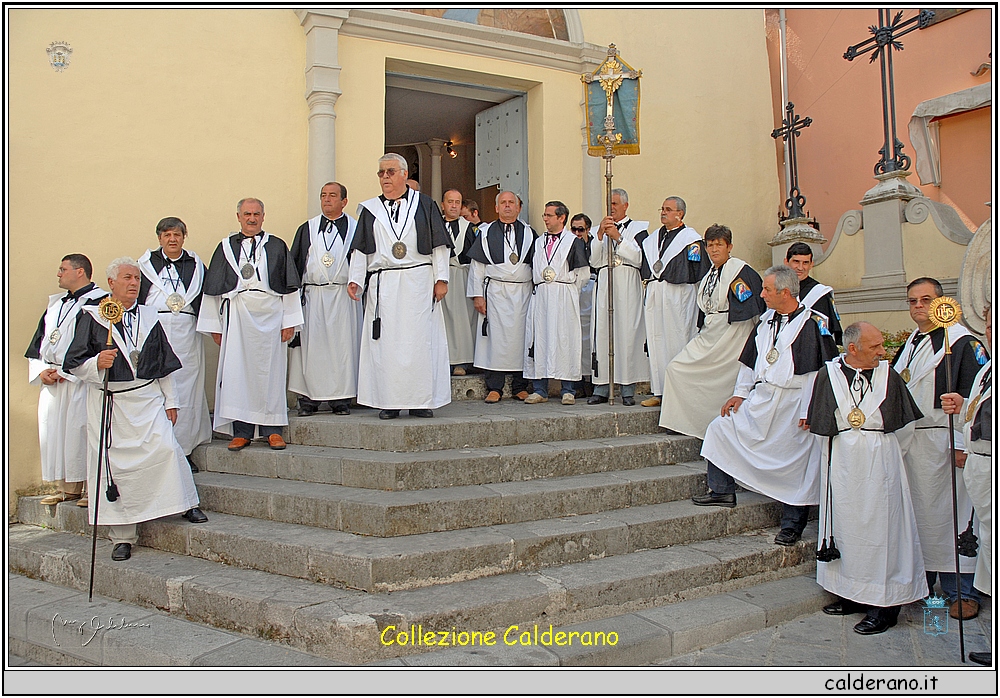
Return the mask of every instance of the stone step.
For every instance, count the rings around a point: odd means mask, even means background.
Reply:
[[[197,448],[191,456],[202,471],[321,483],[359,488],[402,491],[534,480],[541,478],[625,470],[690,461],[699,458],[701,442],[691,437],[656,434],[641,434],[602,438],[454,449],[440,451],[392,452],[361,449],[292,445],[281,451],[273,451],[261,442],[238,452],[227,451],[228,441],[218,440]]]
[[[306,525],[371,536],[388,537],[516,523],[599,512],[687,499],[705,489],[704,462],[682,465],[668,465],[613,472],[513,482],[398,492],[391,492],[268,478],[212,473],[198,473],[196,480],[202,507],[217,512]]]
[[[473,400],[484,400],[487,392],[485,388],[484,377],[482,373],[463,376],[451,376],[452,401]],[[636,383],[636,395],[645,396],[650,395],[650,385],[648,381]],[[505,386],[502,394],[504,399],[511,397],[511,379],[509,375],[505,382]],[[550,394],[558,394],[560,382],[553,380],[550,384]]]
[[[684,500],[584,515],[389,538],[377,538],[295,524],[209,512],[209,523],[190,525],[178,515],[140,524],[140,544],[168,552],[188,555],[267,572],[373,592],[401,590],[543,568],[599,558],[611,558],[647,550],[734,535],[775,525],[780,517],[780,504],[760,495],[746,493],[736,508],[698,507]],[[78,534],[89,530],[85,510],[70,502],[48,507],[39,503],[41,497],[21,497],[18,510],[20,522]]]
[[[357,409],[347,416],[337,416],[325,411],[309,417],[298,417],[291,411],[285,437],[290,443],[314,446],[406,452],[489,447],[568,440],[605,438],[626,435],[662,433],[658,425],[659,408],[644,408],[637,404],[631,407],[602,405],[589,406],[580,402],[571,406],[563,406],[558,397],[537,405],[526,405],[517,401],[506,400],[492,406],[478,401],[454,402],[434,411],[434,418],[414,418],[405,413],[395,420],[379,420],[377,409]]]
[[[523,572],[384,594],[366,594],[259,571],[239,569],[195,557],[139,547],[127,563],[110,561],[110,542],[99,540],[95,572],[95,593],[131,604],[165,610],[174,615],[223,629],[244,632],[334,660],[355,663],[384,661],[426,650],[381,643],[380,638],[419,627],[424,632],[476,631],[502,633],[511,626],[565,626],[649,609],[669,603],[735,591],[764,582],[807,574],[815,567],[816,524],[811,524],[803,541],[787,549],[773,544],[774,528],[710,540],[551,567],[542,572]],[[15,523],[8,530],[9,571],[76,590],[86,590],[89,578],[90,538]]]

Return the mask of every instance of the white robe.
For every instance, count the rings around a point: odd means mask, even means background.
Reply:
[[[99,498],[98,524],[111,526],[137,523],[185,511],[198,505],[199,499],[185,454],[175,436],[165,410],[181,406],[171,376],[151,381],[143,379],[121,382],[109,382],[108,388],[113,394],[112,438],[108,454],[112,475],[121,496],[114,502],[109,502],[105,495],[107,488],[107,471],[102,471],[99,492],[97,485],[97,463],[101,421],[103,370],[97,369],[97,355],[72,370],[74,374],[88,384],[88,459],[89,523],[94,524],[95,500]],[[149,328],[158,321],[158,312],[147,306],[139,306],[139,328]],[[134,374],[136,368],[124,348],[131,346],[116,328],[113,333],[114,343],[126,358]],[[103,327],[107,327],[96,306],[89,306],[83,311],[90,313]],[[140,352],[148,333],[142,331],[138,345]]]
[[[319,230],[320,215],[308,221],[310,242],[307,261],[301,284],[304,322],[300,334],[300,346],[289,348],[288,369],[288,390],[317,401],[354,398],[357,394],[363,312],[361,304],[352,300],[347,291],[349,272],[347,258],[358,222],[345,214],[348,224],[346,238],[342,240],[334,227],[332,245],[329,252],[335,261],[328,267],[321,263],[331,236]]]
[[[64,294],[55,294],[49,297],[44,323],[44,332],[40,349],[40,359],[29,359],[29,384],[40,386],[38,409],[38,423],[42,476],[43,481],[83,482],[87,475],[87,386],[75,376],[61,370],[65,355],[75,335],[76,320],[86,301],[108,295],[101,287],[96,287],[83,295],[68,308],[63,307]],[[66,380],[49,385],[42,384],[40,376],[43,370],[56,368],[58,376]],[[57,325],[59,330],[55,344],[49,341]],[[63,309],[62,322],[58,322],[60,309]]]
[[[732,256],[723,266],[719,280],[710,297],[705,293],[708,274],[699,284],[697,297],[698,307],[706,314],[702,329],[669,364],[664,376],[659,426],[704,440],[708,425],[719,415],[722,407],[731,396],[740,368],[739,356],[756,323],[756,318],[730,324],[728,318],[730,286],[747,263]],[[707,310],[711,302],[712,311]]]
[[[617,254],[623,262],[613,270],[614,295],[615,384],[626,385],[650,379],[650,361],[644,350],[646,342],[643,301],[643,287],[640,272],[642,252],[634,236],[648,229],[648,221],[629,221],[617,246]],[[607,238],[597,240],[595,226],[591,243],[590,266],[599,269],[595,289],[596,297],[592,306],[591,325],[592,351],[596,351],[598,370],[593,379],[594,385],[607,385],[609,381],[609,348],[608,327]]]
[[[203,295],[197,330],[202,333],[222,333],[222,343],[220,349],[214,418],[214,430],[232,436],[232,421],[239,421],[255,425],[284,426],[289,422],[286,391],[287,349],[280,336],[281,330],[301,326],[303,318],[298,290],[280,295],[271,290],[268,280],[267,254],[264,246],[268,237],[266,233],[257,246],[256,269],[260,277],[243,278],[238,269],[245,258],[235,259],[228,240],[223,241],[222,248],[237,277],[237,287],[222,296]],[[223,301],[229,301],[223,315]]]
[[[536,240],[533,255],[533,279],[535,291],[529,302],[525,328],[525,341],[523,349],[523,376],[528,379],[551,379],[577,381],[582,377],[580,361],[582,338],[578,330],[580,291],[589,278],[589,267],[569,270],[567,258],[576,238],[568,229],[564,228],[549,260],[545,252],[546,234]],[[555,280],[545,283],[542,274],[546,267],[552,267],[556,272]]]
[[[372,272],[365,301],[359,371],[358,403],[381,409],[435,409],[451,402],[449,359],[443,312],[432,296],[436,280],[447,280],[449,247],[442,245],[433,249],[430,255],[421,254],[417,248],[417,234],[414,219],[417,207],[417,196],[410,194],[399,240],[407,246],[406,255],[401,259],[394,258],[391,249],[397,238],[392,231],[392,224],[380,199],[374,198],[360,204],[375,216],[374,229],[376,252],[368,256],[355,251],[351,257],[350,281],[364,287],[366,272]],[[381,324],[380,339],[373,339],[372,331],[377,308]]]
[[[592,343],[591,339],[592,329],[591,321],[593,305],[593,294],[596,283],[596,275],[591,274],[589,279],[583,285],[580,295],[580,310],[582,341],[581,366],[582,375],[584,378],[592,375]]]
[[[791,345],[811,315],[803,310],[780,331],[775,347],[780,353],[774,365],[765,360],[771,345],[771,333],[762,329],[756,334],[757,360],[753,371],[741,363],[734,395],[745,399],[736,412],[726,416],[716,416],[707,428],[701,455],[746,487],[789,505],[802,506],[819,504],[820,438],[799,428],[799,420],[806,418],[815,374],[795,375]],[[768,309],[760,319],[761,326],[770,320],[775,311]]]
[[[651,280],[646,284],[644,304],[644,317],[650,369],[651,392],[655,395],[662,395],[664,374],[669,363],[686,345],[697,332],[697,284],[674,284],[669,282]],[[659,275],[651,270],[653,279],[658,279],[666,269],[666,263],[680,254],[686,254],[687,247],[701,238],[691,227],[684,227],[676,236],[661,257],[658,253],[658,235],[653,231],[643,242],[645,257],[653,264],[659,259],[665,266]]]
[[[477,313],[477,322],[474,366],[487,370],[503,372],[521,372],[524,366],[525,329],[527,311],[533,287],[531,266],[522,262],[513,265],[508,258],[512,250],[505,241],[504,258],[500,260],[491,259],[491,263],[487,265],[473,259],[470,266],[467,297],[484,297],[487,305],[487,316]],[[535,238],[533,230],[525,223],[521,249],[517,252],[520,260],[526,259]],[[489,320],[486,337],[482,335],[483,323],[488,316]],[[486,256],[490,257],[490,250],[484,237],[483,246]],[[480,228],[480,235],[486,235],[487,225]]]
[[[926,571],[955,572],[955,539],[951,490],[951,465],[948,418],[940,408],[934,409],[935,389],[935,369],[944,356],[944,348],[934,354],[931,339],[927,338],[920,343],[910,359],[912,335],[900,350],[907,362],[896,365],[908,366],[911,373],[907,386],[924,417],[916,423],[914,438],[904,458],[914,506]],[[956,474],[959,532],[963,531],[969,520],[973,506],[960,472]],[[952,346],[961,337],[970,333],[960,324],[947,329]],[[976,559],[959,555],[960,572],[975,572]],[[964,448],[964,440],[958,434],[955,445],[958,450]]]
[[[975,508],[977,525],[976,532],[979,538],[979,549],[975,574],[974,587],[988,594],[992,593],[992,568],[993,554],[992,541],[993,499],[991,487],[993,479],[992,456],[992,440],[983,440],[971,441],[971,430],[975,415],[967,413],[978,396],[981,403],[992,396],[992,383],[986,383],[985,390],[981,390],[983,378],[991,368],[991,361],[987,361],[976,377],[973,389],[963,407],[962,416],[956,416],[956,422],[964,422],[963,432],[967,459],[963,472],[963,479],[970,498]]]
[[[473,363],[475,350],[474,333],[478,315],[473,306],[471,299],[466,296],[469,274],[469,265],[460,263],[458,255],[464,249],[467,237],[473,233],[469,222],[460,217],[458,221],[460,231],[458,237],[453,237],[455,256],[449,258],[449,290],[442,302],[450,364],[455,365]],[[446,229],[451,237],[451,223],[445,222]]]
[[[831,439],[823,436],[819,536],[824,538],[830,513],[826,499],[828,477],[831,485],[833,506],[832,531],[842,558],[829,562],[817,562],[817,583],[832,593],[858,603],[882,607],[906,604],[924,598],[928,592],[917,528],[900,444],[909,440],[913,431],[913,423],[894,433],[884,433],[880,406],[885,399],[890,368],[885,361],[880,362],[873,375],[871,388],[863,396],[849,385],[837,358],[826,366],[837,402],[836,419],[840,433],[832,439],[832,459],[829,452]],[[857,403],[867,418],[860,429],[851,428],[845,417]]]
[[[204,337],[196,331],[197,318],[190,304],[200,293],[204,277],[204,265],[196,253],[188,252],[195,259],[195,270],[189,287],[185,288],[181,280],[176,291],[184,297],[184,305],[178,313],[174,313],[167,307],[166,299],[174,290],[170,282],[166,280],[167,266],[158,275],[150,261],[151,250],[147,250],[138,260],[140,271],[152,283],[144,304],[158,311],[160,323],[166,334],[172,349],[183,366],[171,375],[179,400],[177,421],[173,426],[174,433],[185,454],[190,454],[197,445],[210,442],[212,435],[212,429],[205,389],[205,360]]]

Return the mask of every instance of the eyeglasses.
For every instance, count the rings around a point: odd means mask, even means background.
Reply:
[[[383,176],[387,175],[391,178],[395,176],[401,170],[394,168],[389,168],[387,169],[381,169],[377,171],[377,175],[380,180]]]
[[[669,208],[661,208],[660,211],[663,212],[672,212],[679,211],[679,209]]]
[[[574,233],[583,233],[587,231],[587,228],[583,227],[575,227],[571,226],[571,231]]]
[[[911,306],[916,306],[918,303],[922,305],[929,305],[935,299],[930,297],[927,296],[919,298],[907,298],[907,304]]]

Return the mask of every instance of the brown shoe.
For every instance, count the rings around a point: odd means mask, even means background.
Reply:
[[[486,397],[484,402],[491,404],[498,403],[501,399],[501,394],[497,391],[490,391]]]
[[[654,396],[642,401],[640,404],[645,407],[653,407],[661,405],[661,398]]]
[[[45,505],[55,505],[64,501],[72,501],[80,499],[81,495],[79,494],[70,494],[63,492],[59,492],[55,494],[47,496],[40,500],[40,504]]]
[[[453,376],[463,376],[467,375],[466,369],[461,366],[456,366],[453,370]]]
[[[529,394],[526,390],[522,390],[514,395],[514,396],[517,400],[524,401],[529,395]]]
[[[89,505],[89,498],[85,495],[77,500],[77,507],[87,508]]]
[[[962,620],[970,620],[976,618],[979,612],[979,604],[975,600],[968,598],[962,598]],[[951,618],[959,619],[959,603],[957,600],[951,604],[949,614]]]
[[[246,447],[250,445],[250,440],[241,437],[237,437],[232,439],[228,446],[228,451],[239,451]]]
[[[272,450],[282,450],[286,448],[286,443],[280,434],[272,434],[268,436],[268,441],[269,445]]]

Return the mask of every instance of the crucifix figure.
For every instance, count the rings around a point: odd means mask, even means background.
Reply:
[[[785,203],[789,219],[804,218],[805,214],[803,208],[807,200],[801,193],[798,186],[797,169],[796,139],[801,134],[801,130],[811,125],[812,121],[811,117],[802,118],[794,113],[794,105],[791,101],[786,104],[786,117],[782,122],[782,126],[772,131],[771,136],[774,140],[780,137],[788,144],[788,154],[790,178],[789,187],[789,195]]]
[[[881,71],[884,143],[880,152],[881,158],[874,168],[876,175],[908,169],[911,163],[910,158],[902,153],[903,144],[896,135],[892,51],[903,51],[903,45],[898,39],[916,29],[925,28],[934,16],[933,10],[922,10],[916,15],[905,21],[901,21],[903,11],[897,12],[890,22],[890,9],[879,9],[879,26],[870,26],[869,30],[872,35],[869,39],[849,47],[843,57],[849,61],[871,51],[870,63],[881,58]]]

